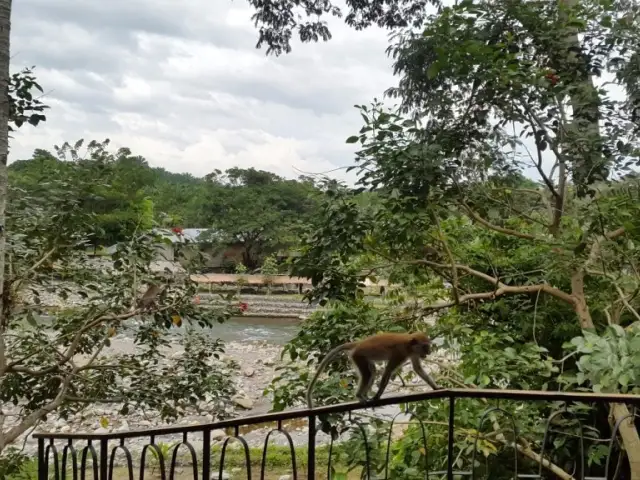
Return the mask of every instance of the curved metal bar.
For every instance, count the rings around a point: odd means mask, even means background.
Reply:
[[[155,451],[157,456],[160,469],[160,474],[161,480],[166,480],[166,473],[165,469],[164,458],[161,451],[155,443],[151,443],[144,446],[141,452],[140,469],[140,474],[139,479],[144,480],[145,466],[146,451],[151,448]],[[154,438],[152,436],[152,442],[154,442]]]
[[[411,413],[412,421],[416,419],[421,429],[422,433],[423,444],[425,452],[425,480],[429,480],[429,471],[428,448],[428,444],[426,430],[423,422],[412,413]],[[388,472],[390,461],[390,452],[392,432],[393,426],[397,417],[405,412],[400,411],[392,419],[389,426],[389,431],[387,445],[384,479],[388,478]]]
[[[127,464],[127,470],[129,474],[129,480],[134,480],[132,456],[128,448],[124,444],[124,439],[122,439],[120,445],[116,446],[112,449],[110,458],[108,474],[108,480],[113,480],[114,473],[116,450],[120,449],[124,452]]]
[[[261,469],[260,480],[264,480],[265,471],[266,463],[266,459],[268,444],[270,436],[274,433],[282,433],[287,440],[289,445],[291,456],[293,476],[293,480],[297,480],[297,468],[295,452],[293,441],[290,435],[286,430],[282,429],[281,423],[279,421],[278,427],[269,431],[265,439],[262,457],[261,465]]]
[[[69,440],[67,445],[63,446],[62,455],[62,480],[66,480],[67,464],[67,455],[69,451],[71,452],[72,464],[72,470],[73,480],[77,480],[78,463],[77,460],[77,453],[72,443],[72,440]]]
[[[188,441],[187,437],[187,433],[183,433],[183,441],[175,445],[173,451],[170,469],[169,480],[174,480],[175,476],[175,471],[178,451],[180,446],[182,445],[186,446],[189,451],[191,455],[192,465],[193,480],[198,480],[198,476],[197,455],[195,449],[192,444]]]
[[[486,419],[487,419],[488,415],[494,412],[499,412],[506,416],[510,421],[514,437],[514,479],[518,479],[518,460],[517,456],[518,452],[516,447],[518,438],[518,432],[514,418],[512,414],[501,408],[496,406],[487,409],[480,418],[474,442],[474,446],[471,459],[471,480],[475,480],[475,461],[477,450],[477,444],[480,432]]]
[[[50,438],[50,443],[46,446],[45,451],[45,463],[47,467],[47,474],[48,476],[49,455],[50,450],[53,454],[54,468],[54,474],[56,480],[60,478],[59,462],[59,458],[57,450],[54,444],[54,440]]]
[[[349,418],[349,421],[357,425],[362,435],[364,441],[365,447],[366,472],[366,479],[371,480],[370,463],[371,459],[370,452],[370,448],[368,438],[365,430],[361,423],[357,420],[353,420],[352,418]]]
[[[584,480],[585,474],[584,462],[585,456],[584,444],[583,427],[582,423],[576,414],[567,410],[566,407],[562,410],[558,410],[550,415],[547,420],[542,444],[540,454],[541,461],[539,465],[539,469],[538,478],[542,478],[542,471],[545,451],[547,443],[550,426],[553,419],[563,414],[567,413],[577,420],[579,427],[580,470],[580,478]]]
[[[81,467],[80,476],[80,480],[85,480],[87,455],[90,451],[92,458],[93,472],[93,476],[94,480],[99,480],[98,465],[98,457],[97,452],[89,439],[87,446],[82,449],[81,462],[80,469]]]
[[[624,416],[617,421],[612,432],[611,437],[609,441],[609,446],[607,458],[605,465],[604,474],[607,478],[610,466],[610,462],[613,450],[614,444],[617,439],[617,435],[622,422],[630,418],[638,416],[633,412]]]
[[[235,439],[239,441],[243,446],[245,454],[245,462],[247,470],[247,480],[252,480],[251,472],[251,468],[250,455],[248,444],[242,436],[238,435],[237,436],[238,430],[236,427],[234,435],[226,438],[223,444],[221,452],[221,456],[219,470],[219,480],[223,479],[222,473],[223,474],[225,455],[227,446],[230,440]]]

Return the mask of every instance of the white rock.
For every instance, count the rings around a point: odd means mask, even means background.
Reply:
[[[224,439],[227,436],[224,430],[220,429],[216,429],[216,430],[211,431],[211,439],[216,441]]]
[[[253,377],[255,374],[255,370],[252,368],[248,368],[243,372],[246,377]]]
[[[109,433],[109,429],[103,427],[99,427],[93,432],[99,434]]]
[[[222,474],[222,480],[229,480],[230,478],[229,474],[227,472],[223,471]],[[211,474],[211,480],[219,480],[219,474],[220,473],[216,472]]]
[[[281,476],[280,476],[278,480],[291,480],[291,475],[283,475]]]
[[[245,409],[249,409],[253,408],[254,403],[253,402],[250,398],[236,395],[232,399],[233,402],[237,405]]]

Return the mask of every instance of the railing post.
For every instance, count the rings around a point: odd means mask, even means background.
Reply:
[[[100,454],[99,452],[100,460],[99,468],[100,476],[100,480],[108,480],[108,439],[103,437],[100,441]]]
[[[453,453],[454,445],[454,430],[455,408],[455,397],[453,393],[449,397],[449,413],[448,436],[448,447],[447,470],[447,480],[453,480],[453,474],[454,452]]]
[[[316,458],[315,454],[316,442],[316,416],[311,414],[308,418],[308,448],[307,471],[307,476],[308,480],[315,480],[315,464]]]
[[[47,480],[48,472],[48,466],[45,459],[45,451],[44,438],[38,438],[38,480]]]
[[[203,462],[202,480],[210,480],[211,478],[211,430],[206,428],[203,432],[203,446],[202,450],[203,454]]]

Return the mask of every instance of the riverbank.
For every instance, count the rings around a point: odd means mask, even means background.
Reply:
[[[276,374],[276,369],[281,363],[280,358],[281,346],[262,341],[231,341],[225,345],[225,354],[216,368],[226,368],[220,365],[236,363],[240,366],[237,372],[231,373],[238,391],[231,404],[225,406],[225,410],[228,415],[238,418],[249,415],[255,415],[268,412],[271,407],[271,399],[263,396],[263,392]],[[214,413],[219,411],[221,405],[210,405],[206,401],[197,406],[201,413],[194,413],[170,424],[166,424],[153,412],[134,411],[125,416],[117,414],[116,406],[102,405],[94,405],[66,420],[52,415],[37,427],[37,431],[84,433],[101,433],[148,429],[156,427],[183,425],[197,425],[215,421]],[[261,447],[267,434],[274,425],[260,425],[239,431],[250,447]],[[284,426],[289,432],[296,447],[301,447],[307,444],[308,428],[305,420],[291,421]],[[113,338],[107,356],[119,353],[130,353],[135,351],[136,347],[132,339],[119,335]],[[15,445],[25,444],[24,454],[35,455],[37,446],[30,435],[19,438]],[[144,444],[148,443],[148,437],[128,439],[127,444],[135,452],[139,452]],[[177,361],[182,353],[179,345],[173,344],[167,352],[167,361]],[[181,440],[182,435],[156,436],[156,442],[173,443]],[[201,435],[193,434],[188,439],[197,449],[201,448],[202,440]],[[318,431],[317,445],[327,444],[330,440],[330,436]],[[213,431],[214,444],[221,443],[225,436],[225,431]],[[396,412],[396,407],[376,410],[376,415],[390,415]],[[272,441],[276,445],[287,445],[284,436],[275,436]],[[391,385],[387,393],[403,389],[398,385]]]

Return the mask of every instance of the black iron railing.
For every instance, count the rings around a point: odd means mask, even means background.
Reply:
[[[417,394],[387,397],[367,404],[354,402],[308,409],[303,409],[238,418],[208,424],[108,433],[37,433],[33,435],[38,441],[38,480],[61,480],[74,479],[115,480],[114,473],[116,455],[120,452],[125,456],[125,479],[134,480],[134,460],[126,441],[137,438],[149,440],[142,448],[138,467],[140,480],[145,478],[145,462],[151,452],[156,459],[158,471],[155,477],[164,480],[176,480],[178,451],[183,445],[190,456],[190,477],[194,480],[222,479],[228,445],[231,439],[239,440],[246,462],[246,478],[252,480],[250,449],[240,433],[240,427],[262,424],[273,424],[274,428],[267,434],[262,451],[261,471],[258,478],[264,480],[268,442],[274,433],[283,434],[290,449],[292,474],[288,477],[294,480],[301,478],[313,479],[325,477],[316,470],[316,439],[318,417],[324,414],[349,413],[366,409],[437,399],[449,400],[446,471],[429,471],[428,459],[424,468],[424,478],[476,478],[475,470],[457,472],[454,468],[454,423],[457,399],[470,398],[496,400],[563,402],[565,406],[577,402],[596,404],[622,403],[632,406],[631,413],[616,423],[607,444],[608,451],[604,476],[592,477],[585,476],[583,437],[580,438],[580,447],[575,459],[581,466],[575,479],[592,480],[606,480],[614,446],[621,423],[631,417],[636,418],[635,410],[640,404],[640,395],[577,393],[475,389],[447,389]],[[296,419],[308,419],[308,448],[305,477],[298,471],[293,439],[283,426],[283,422]],[[221,447],[219,467],[213,471],[211,460],[212,432],[223,429],[232,429],[234,434],[226,437]],[[156,441],[159,436],[182,434],[182,441],[175,445],[170,459],[165,457]],[[507,416],[513,426],[514,445],[518,442],[516,422],[512,414],[493,405],[479,419],[480,428],[490,412],[498,412]],[[514,478],[542,479],[542,462],[539,474],[518,474],[518,451],[514,448]],[[554,418],[567,410],[553,412],[548,419],[541,450],[538,454],[544,459],[549,428]],[[389,433],[384,477],[373,477],[366,464],[361,478],[388,478],[388,466],[391,437]],[[200,462],[195,448],[189,440],[189,435],[202,434],[202,452]],[[358,423],[366,446],[367,440],[365,429]],[[426,434],[423,426],[425,458],[427,447]],[[331,469],[331,444],[329,451],[329,473]],[[366,460],[370,460],[367,446]],[[85,445],[78,450],[78,443]]]

